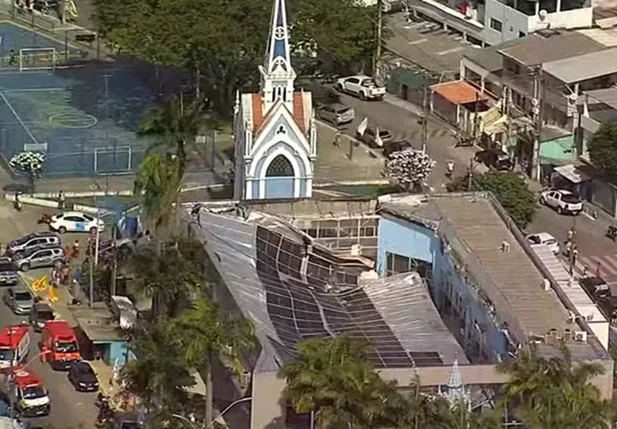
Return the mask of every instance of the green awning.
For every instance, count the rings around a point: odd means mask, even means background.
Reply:
[[[567,136],[541,142],[540,149],[540,161],[541,165],[562,165],[571,163],[575,161],[574,140],[574,135]]]

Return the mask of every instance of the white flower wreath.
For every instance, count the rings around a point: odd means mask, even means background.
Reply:
[[[41,152],[29,151],[24,151],[15,155],[11,158],[9,162],[10,166],[30,175],[34,176],[38,176],[42,173],[43,167],[45,160],[45,154]]]

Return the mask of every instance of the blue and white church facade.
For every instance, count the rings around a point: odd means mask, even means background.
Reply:
[[[237,95],[234,113],[235,171],[234,196],[238,200],[285,198],[304,198],[312,196],[313,177],[317,151],[315,123],[311,92],[295,91],[294,86],[296,75],[291,65],[289,35],[287,23],[285,0],[275,0],[265,64],[259,67],[261,75],[261,87],[259,93],[246,93]]]

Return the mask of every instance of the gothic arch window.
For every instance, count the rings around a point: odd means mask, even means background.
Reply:
[[[284,155],[278,155],[273,159],[269,165],[266,173],[266,177],[294,177],[294,170],[292,165],[288,158]]]

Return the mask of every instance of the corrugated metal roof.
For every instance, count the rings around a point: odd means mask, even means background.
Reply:
[[[565,83],[570,84],[613,74],[617,73],[617,47],[600,51],[592,52],[582,55],[544,63],[543,66],[543,71]]]

